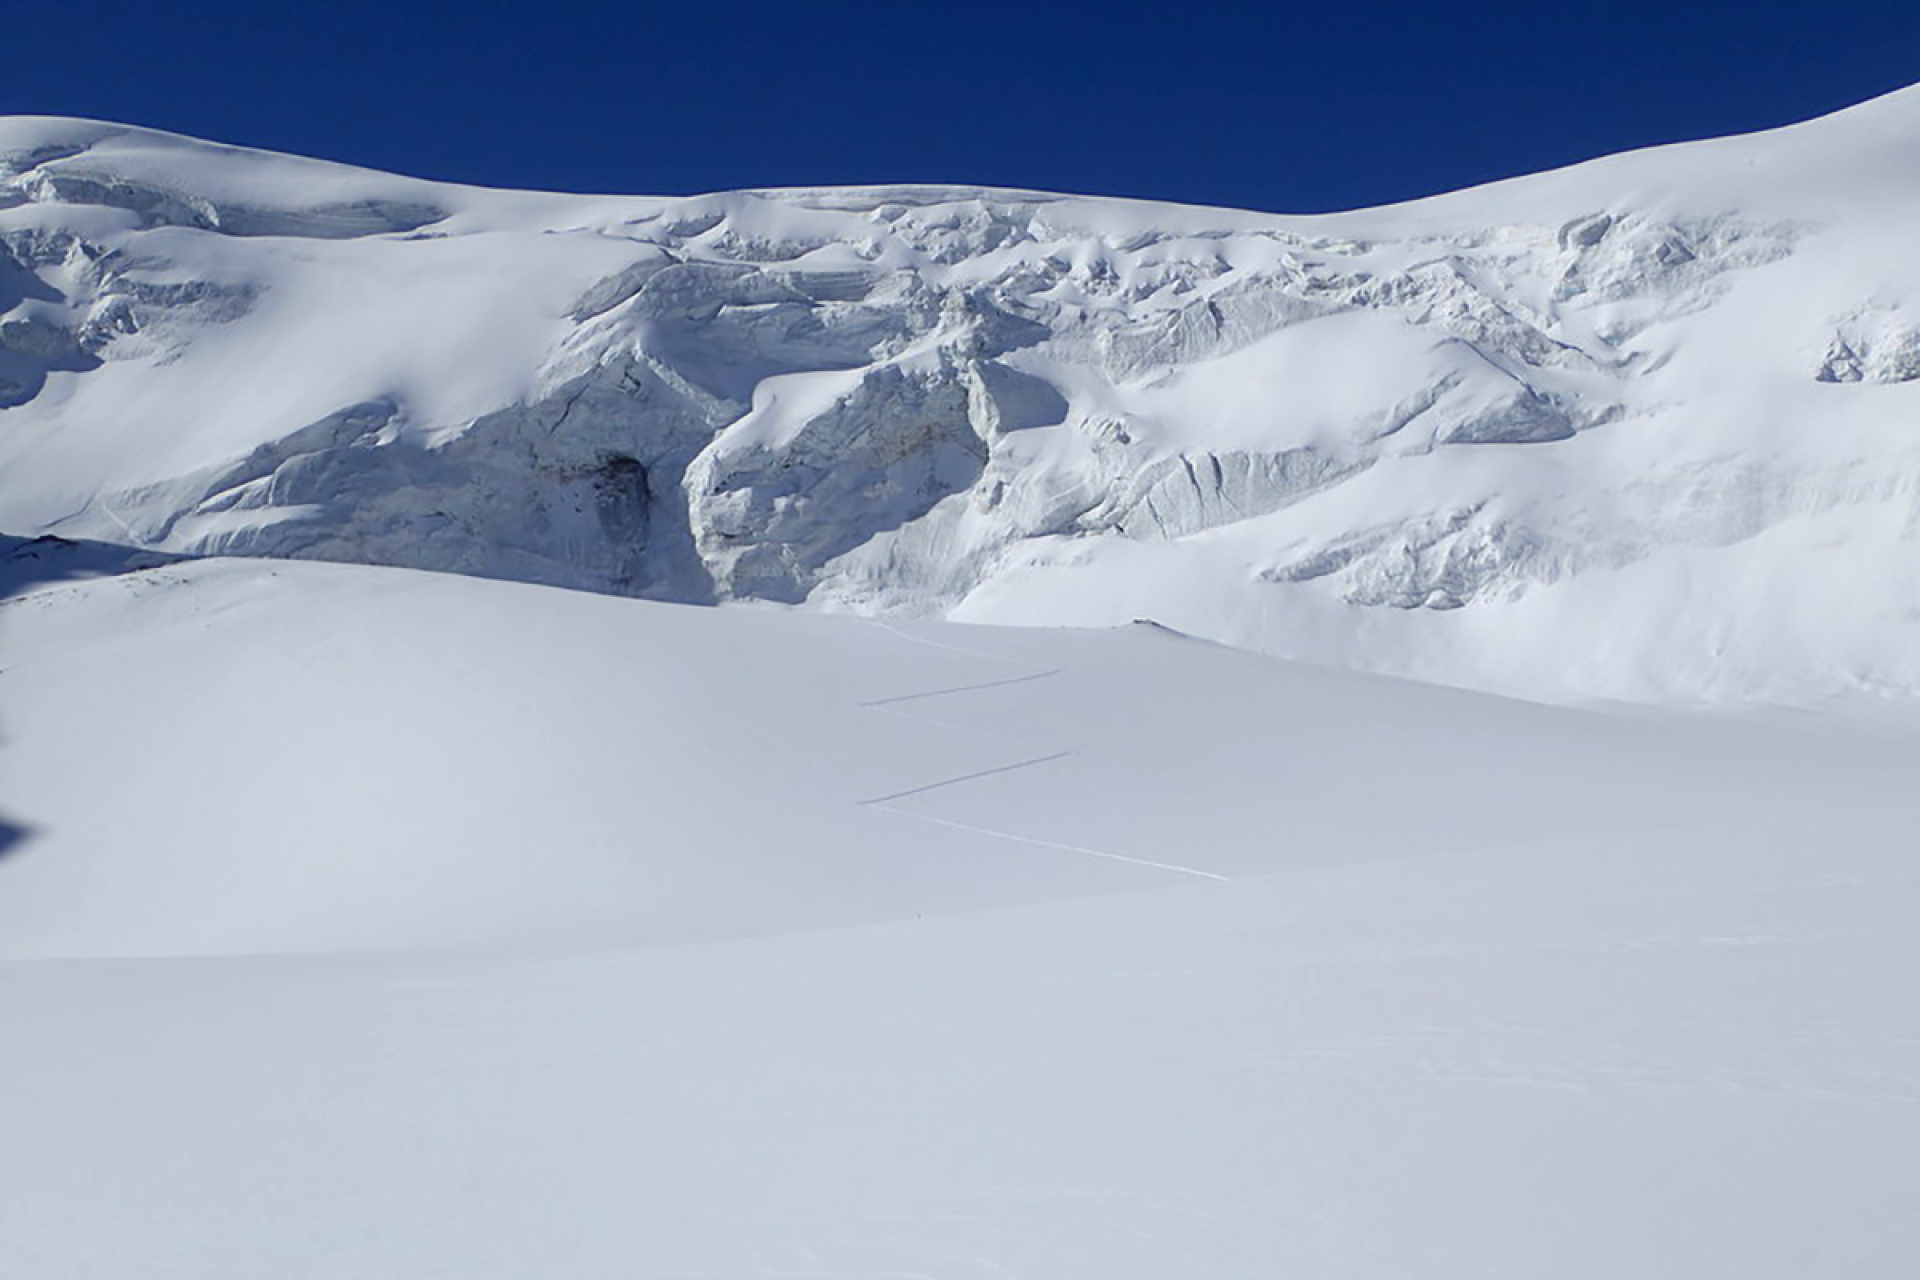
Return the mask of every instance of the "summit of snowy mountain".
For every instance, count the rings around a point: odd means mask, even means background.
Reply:
[[[1651,150],[1390,208],[1307,218],[958,187],[798,189],[670,198],[541,195],[446,186],[105,124],[41,118],[0,120],[0,530],[180,555],[267,555],[421,567],[683,601],[746,599],[1006,623],[1116,624],[1140,618],[1264,652],[1551,699],[1811,698],[1848,690],[1920,689],[1915,475],[1920,475],[1920,263],[1909,228],[1920,185],[1920,91],[1909,90],[1785,131]]]

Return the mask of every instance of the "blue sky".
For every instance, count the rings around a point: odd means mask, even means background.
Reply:
[[[1196,0],[1139,9],[1117,4],[643,3],[442,4],[338,0],[328,5],[21,0],[0,24],[0,113],[84,114],[443,179],[551,189],[678,193],[746,186],[933,180],[1031,187],[1304,212],[1400,200],[1644,145],[1787,124],[1920,80],[1920,4],[1864,0],[1845,6],[1569,0],[1483,5],[1227,4]]]

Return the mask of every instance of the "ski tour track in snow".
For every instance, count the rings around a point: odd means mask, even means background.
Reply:
[[[1051,764],[1080,754],[1078,748],[1068,747],[994,767],[978,770],[855,802],[857,806],[894,814],[916,821],[1038,847],[1213,881],[1227,881],[1228,877],[1205,869],[1046,839],[919,813],[899,807],[895,802],[987,778]],[[859,707],[898,716],[951,732],[989,737],[1015,745],[1035,745],[1014,737],[974,729],[899,710],[900,704],[961,695],[1058,678],[1064,670],[1055,666],[1007,678],[920,691],[860,702]],[[996,654],[919,637],[881,620],[868,619],[871,624],[902,640],[1002,663],[1015,661]]]

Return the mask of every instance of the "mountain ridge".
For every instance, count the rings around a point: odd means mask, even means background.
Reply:
[[[1653,144],[1599,155],[1524,174],[1500,178],[1384,204],[1305,213],[1075,191],[973,183],[946,183],[909,180],[775,186],[749,185],[674,195],[641,191],[555,191],[424,178],[349,162],[201,137],[188,133],[102,118],[27,113],[0,114],[0,155],[10,132],[95,131],[87,146],[112,139],[133,139],[262,160],[294,161],[302,165],[458,191],[593,201],[672,201],[731,195],[794,196],[813,194],[886,193],[895,200],[914,190],[939,194],[1094,201],[1101,203],[1245,214],[1263,219],[1328,220],[1381,211],[1398,211],[1511,185],[1536,183],[1543,178],[1657,155],[1682,154],[1696,148],[1765,139],[1772,146],[1832,127],[1862,121],[1911,130],[1916,121],[1898,119],[1899,112],[1920,118],[1920,84],[1913,84],[1807,119],[1735,133]]]
[[[1920,589],[1897,570],[1913,537],[1913,447],[1903,427],[1920,373],[1920,273],[1898,214],[1920,187],[1920,91],[1910,89],[1788,130],[1650,149],[1381,209],[1302,217],[968,187],[795,188],[682,197],[570,196],[451,186],[104,124],[11,117],[0,130],[0,528],[179,553],[290,556],[441,569],[675,600],[763,599],[883,614],[1105,626],[1143,616],[1243,648],[1540,698],[1795,699],[1920,688],[1909,637]],[[1873,590],[1812,625],[1780,596],[1832,588],[1836,570]]]

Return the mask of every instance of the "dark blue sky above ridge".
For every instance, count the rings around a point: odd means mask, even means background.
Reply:
[[[1920,4],[1864,0],[1845,6],[1566,0],[1528,5],[1227,4],[1204,0],[1146,8],[1075,2],[996,5],[816,3],[419,3],[337,0],[327,5],[25,0],[0,21],[0,114],[87,115],[445,180],[545,189],[671,194],[739,187],[913,181],[973,182],[1305,213],[1406,199],[1651,144],[1771,127],[1822,114],[1920,80]]]

